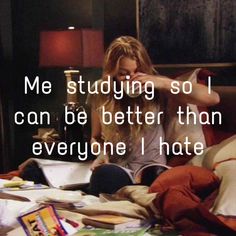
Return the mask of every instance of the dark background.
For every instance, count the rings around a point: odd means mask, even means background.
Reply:
[[[228,0],[181,0],[177,1],[165,0],[140,0],[139,8],[140,26],[140,37],[151,57],[154,64],[167,63],[208,63],[231,62],[235,62],[236,58],[236,7],[236,1]]]
[[[60,115],[66,100],[66,83],[62,67],[61,69],[55,68],[43,69],[38,67],[39,55],[39,34],[41,30],[52,30],[65,29],[69,26],[102,29],[104,30],[104,38],[105,48],[116,37],[122,35],[131,35],[136,37],[136,0],[36,0],[0,0],[0,66],[1,70],[0,81],[0,167],[0,173],[17,168],[20,163],[33,155],[31,153],[32,135],[37,134],[37,129],[41,126],[19,125],[14,125],[14,113],[17,111],[29,112],[30,111],[48,111],[54,114]],[[47,80],[51,82],[53,92],[49,95],[24,94],[24,76],[28,76],[32,80],[39,75],[41,81]],[[220,73],[218,79],[212,82],[216,84],[229,85],[235,84],[235,68],[226,69],[221,68],[215,70]],[[101,76],[102,68],[79,68],[80,72],[84,78],[93,81],[97,79]],[[175,69],[160,69],[159,71],[165,73],[175,73]],[[84,105],[85,97],[80,97],[80,102]]]

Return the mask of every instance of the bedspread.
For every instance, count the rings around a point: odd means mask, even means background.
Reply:
[[[213,172],[201,167],[191,166],[182,166],[173,168],[165,172],[156,179],[150,188],[150,192],[156,192],[157,194],[153,202],[157,210],[163,218],[163,224],[171,227],[179,231],[183,236],[219,235],[219,236],[226,235],[236,235],[236,231],[232,228],[230,224],[211,213],[210,208],[212,207],[218,193],[218,189],[220,185],[220,182]],[[235,224],[236,226],[236,219]]]

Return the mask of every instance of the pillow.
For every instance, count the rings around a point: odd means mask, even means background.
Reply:
[[[195,155],[191,160],[186,163],[188,165],[203,167],[203,161],[207,152],[213,147],[209,147],[205,149],[204,149],[202,154],[200,155]]]
[[[205,125],[201,125],[205,140],[206,144],[207,147],[211,146],[215,144],[217,139],[216,139],[215,135],[216,137],[215,131],[212,125],[204,124]],[[207,70],[208,69],[201,69],[198,71],[197,78],[197,82],[204,85],[207,85],[208,78],[209,76],[211,77],[216,76],[216,74],[212,72]],[[197,107],[199,112],[206,112],[208,113],[209,111],[207,107],[199,107],[199,106]]]
[[[211,170],[214,170],[216,165],[220,164],[222,162],[233,159],[236,159],[236,135],[234,135],[229,138],[216,145],[214,145],[205,149],[204,150],[202,155],[197,155],[192,158],[187,164],[189,165],[198,166],[204,167]]]
[[[236,213],[236,206],[235,202],[236,196],[236,183],[235,179],[236,167],[236,160],[230,160],[228,161],[223,162],[216,166],[215,172],[217,176],[221,179],[221,182],[218,195],[211,210],[215,215],[222,216],[229,218],[234,218],[235,221]],[[236,155],[235,158],[236,159]]]
[[[212,170],[214,169],[216,164],[221,162],[224,161],[228,160],[232,158],[236,158],[236,135],[233,135],[233,136],[223,141],[219,144],[213,146],[206,152],[202,163],[203,167],[205,167]]]
[[[227,217],[228,222],[230,218],[234,218],[235,221],[236,213],[236,206],[235,202],[236,196],[236,183],[235,179],[236,167],[236,135],[235,135],[223,141],[219,144],[212,147],[206,154],[202,164],[208,168],[215,169],[216,175],[221,179],[221,183],[218,195],[213,206],[212,211],[215,215]]]
[[[213,172],[201,167],[193,166],[189,166],[185,165],[187,166],[181,166],[175,167],[164,172],[157,178],[149,188],[149,192],[162,192],[168,189],[169,187],[177,185],[185,186],[192,190],[195,193],[199,195],[206,196],[214,190],[219,186],[219,180],[215,174]]]
[[[203,155],[199,156],[195,156],[190,162],[190,164],[197,165],[201,165],[209,169],[214,171],[221,181],[218,195],[211,210],[216,215],[220,216],[220,219],[225,221],[225,218],[221,217],[227,217],[227,221],[233,220],[235,225],[236,210],[236,206],[235,202],[236,196],[236,183],[235,179],[236,167],[236,135],[235,135],[223,141],[219,144],[215,145],[210,148],[206,149]]]
[[[199,107],[193,104],[182,104],[176,103],[176,99],[169,99],[165,105],[166,109],[165,114],[166,115],[165,120],[164,126],[166,137],[166,141],[171,145],[176,141],[180,142],[183,146],[186,135],[191,143],[189,147],[190,150],[193,150],[195,142],[201,142],[205,148],[210,145],[214,144],[214,135],[212,127],[208,125],[202,125],[198,123],[194,125],[190,118],[190,123],[188,126],[187,124],[181,125],[178,120],[177,111],[179,105],[181,105],[183,112],[189,105],[190,110],[194,112],[198,115],[202,111],[208,112],[207,108]],[[184,81],[190,81],[193,83],[197,83],[200,77],[201,83],[202,83],[204,77],[205,79],[210,75],[204,70],[199,68],[192,71],[183,74],[174,79]]]

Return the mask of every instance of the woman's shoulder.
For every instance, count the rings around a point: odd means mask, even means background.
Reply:
[[[86,104],[90,106],[92,108],[96,109],[100,107],[104,104],[109,100],[109,96],[106,94],[102,93],[101,86],[103,81],[102,79],[98,79],[93,83],[91,87],[88,91],[87,99],[86,100]]]

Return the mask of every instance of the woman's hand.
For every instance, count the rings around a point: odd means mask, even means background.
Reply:
[[[109,163],[109,159],[108,155],[105,155],[102,151],[93,162],[90,168],[92,171],[97,167],[103,164],[105,164]],[[96,138],[92,137],[90,143],[92,144],[97,143],[95,144],[101,143],[104,141],[100,138]],[[93,147],[95,152],[98,152],[98,147],[97,145],[93,145],[95,146]]]
[[[101,154],[93,161],[93,162],[90,168],[93,172],[95,169],[96,168],[99,166],[104,165],[102,164],[107,164],[109,163],[109,159],[107,155]]]
[[[150,75],[139,72],[137,73],[135,73],[130,79],[130,81],[140,81],[140,83],[141,83],[143,87],[147,81],[148,83],[149,81],[148,86],[149,87],[151,87],[151,83],[152,83],[155,89],[161,88],[160,87],[162,81],[159,81],[163,79],[163,77],[161,76]]]

